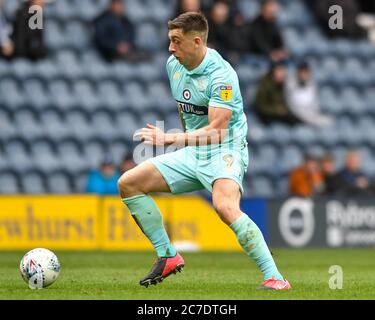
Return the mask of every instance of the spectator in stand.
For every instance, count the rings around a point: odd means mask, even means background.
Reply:
[[[129,170],[135,167],[136,165],[136,164],[133,159],[132,153],[126,153],[123,157],[121,162],[120,165],[120,172],[123,173],[124,173]]]
[[[284,47],[284,45],[282,37],[276,22],[278,11],[278,4],[276,0],[263,0],[261,3],[261,10],[260,14],[249,26],[248,36],[249,42],[249,49],[251,53],[265,56],[273,61],[279,61],[288,59],[288,54]]]
[[[89,193],[94,193],[102,195],[113,195],[118,194],[117,182],[120,176],[120,172],[117,170],[112,157],[110,154],[106,154],[103,158],[100,165],[100,170],[96,169],[91,171],[89,175],[85,191]]]
[[[319,98],[316,86],[312,78],[310,69],[307,62],[302,62],[297,67],[297,72],[289,75],[286,82],[286,100],[289,108],[294,115],[304,123],[321,127],[330,125],[334,122],[331,117],[321,114],[320,111]]]
[[[47,56],[47,48],[45,44],[44,37],[44,29],[37,28],[33,29],[29,27],[29,21],[34,13],[29,13],[29,8],[33,6],[39,6],[43,8],[46,2],[50,2],[52,1],[38,0],[29,0],[24,3],[21,6],[16,12],[13,27],[14,56],[15,57],[20,57],[29,59],[34,61],[42,59]]]
[[[293,125],[301,122],[290,110],[287,104],[284,93],[285,85],[286,69],[283,63],[277,62],[272,66],[270,71],[260,81],[254,103],[254,110],[256,114],[263,123],[267,125],[268,124],[277,121]]]
[[[174,17],[176,17],[181,14],[187,12],[195,12],[204,11],[202,7],[201,2],[200,0],[179,0],[177,3],[176,9]]]
[[[338,172],[337,176],[340,181],[340,187],[338,191],[339,194],[345,196],[367,196],[372,195],[374,188],[371,184],[370,181],[361,170],[361,158],[359,153],[355,150],[349,150],[346,156],[345,163],[345,167],[339,172]]]
[[[125,8],[123,0],[111,0],[109,8],[94,20],[94,40],[96,47],[105,60],[110,61],[121,59],[136,62],[143,61],[149,59],[148,54],[138,51],[135,44],[135,29],[132,23],[124,14]]]
[[[11,30],[12,30],[11,26],[6,17],[2,9],[3,4],[2,0],[0,0],[0,57],[9,58],[12,56],[14,50],[14,46],[12,41],[10,37],[11,37]]]
[[[216,49],[224,58],[234,64],[238,63],[240,59],[240,54],[246,52],[246,44],[243,40],[245,36],[245,29],[243,25],[241,25],[241,15],[236,15],[236,11],[232,12],[228,0],[219,0],[214,2],[208,14],[208,20],[210,31],[208,39],[208,43],[209,47]]]
[[[324,155],[322,159],[321,160],[321,169],[324,181],[324,188],[323,195],[328,196],[332,196],[336,195],[340,187],[341,183],[339,176],[336,173],[334,159],[333,155],[329,154]]]
[[[320,194],[323,190],[324,185],[323,182],[323,177],[321,173],[319,163],[317,158],[313,155],[307,154],[305,157],[304,162],[301,166],[296,168],[290,172],[289,179],[289,194],[292,195],[306,197],[311,197],[315,195]]]
[[[317,21],[321,29],[327,36],[331,38],[338,37],[346,37],[354,39],[366,38],[367,32],[363,28],[358,25],[357,21],[357,17],[360,12],[360,6],[356,0],[320,0],[318,1],[306,1],[306,3],[310,5],[317,19]],[[343,20],[343,29],[335,28],[330,28],[329,23],[333,13],[329,13],[329,8],[333,6],[338,6],[342,8]]]

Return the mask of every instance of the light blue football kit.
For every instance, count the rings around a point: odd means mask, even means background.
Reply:
[[[187,146],[177,151],[158,156],[150,160],[161,173],[174,194],[189,192],[205,188],[211,192],[213,182],[220,178],[228,178],[237,182],[242,193],[242,180],[248,166],[248,154],[246,138],[247,132],[247,121],[243,109],[243,104],[237,75],[233,68],[220,55],[216,50],[208,48],[204,58],[200,65],[189,72],[173,55],[168,59],[166,67],[173,96],[177,103],[180,117],[186,132],[190,132],[208,125],[208,107],[223,108],[232,110],[232,115],[224,142],[202,146]]]
[[[227,178],[237,182],[242,193],[242,181],[248,166],[248,154],[246,138],[247,132],[247,121],[243,109],[243,104],[237,75],[233,68],[213,49],[208,48],[204,58],[200,65],[194,69],[189,71],[172,55],[167,62],[167,70],[173,97],[177,102],[179,114],[186,132],[190,132],[208,125],[208,113],[209,107],[222,108],[232,110],[232,114],[225,139],[220,143],[198,146],[188,146],[176,151],[157,156],[148,160],[158,169],[174,194],[189,192],[205,188],[210,191],[215,180],[222,178]],[[174,257],[177,253],[170,241],[164,227],[161,214],[152,198],[147,193],[123,199],[137,223],[153,245],[159,257]],[[282,276],[279,272],[261,232],[257,226],[247,215],[242,213],[230,226],[247,255],[253,259],[263,274],[264,280],[272,278],[282,280]]]

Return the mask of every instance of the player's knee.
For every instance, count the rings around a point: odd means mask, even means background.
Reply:
[[[223,222],[229,225],[233,223],[236,217],[240,214],[240,210],[232,201],[228,201],[224,199],[216,198],[213,202],[213,206],[215,210]]]
[[[122,196],[127,196],[132,187],[131,179],[127,173],[124,173],[118,180],[118,188]]]

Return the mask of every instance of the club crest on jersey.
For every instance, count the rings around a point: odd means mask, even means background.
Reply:
[[[191,92],[187,89],[186,88],[183,92],[183,96],[185,100],[189,100],[191,97]]]
[[[224,101],[228,101],[232,99],[232,91],[233,93],[232,86],[230,85],[226,85],[224,86],[220,86],[220,95],[222,100]]]

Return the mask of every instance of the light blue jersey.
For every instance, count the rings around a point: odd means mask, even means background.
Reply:
[[[208,48],[205,57],[199,66],[192,70],[188,70],[172,55],[168,60],[166,66],[173,97],[177,102],[180,116],[186,131],[190,132],[208,125],[208,107],[224,108],[232,110],[232,115],[228,129],[228,133],[222,144],[230,148],[242,148],[245,143],[246,145],[247,123],[246,117],[243,111],[243,102],[240,90],[238,78],[235,71],[228,62],[224,60],[216,50]]]
[[[230,179],[237,182],[242,193],[243,189],[242,182],[248,166],[248,154],[246,138],[247,132],[247,124],[246,117],[243,111],[243,104],[237,75],[233,68],[214,49],[207,49],[207,53],[199,66],[193,70],[189,71],[183,66],[178,61],[173,55],[167,60],[167,70],[173,97],[177,101],[179,112],[185,131],[190,132],[208,125],[208,113],[209,107],[224,108],[233,110],[226,137],[221,143],[199,146],[188,146],[174,152],[163,154],[149,160],[161,173],[171,190],[174,194],[189,192],[205,188],[211,192],[214,181],[218,179]]]

